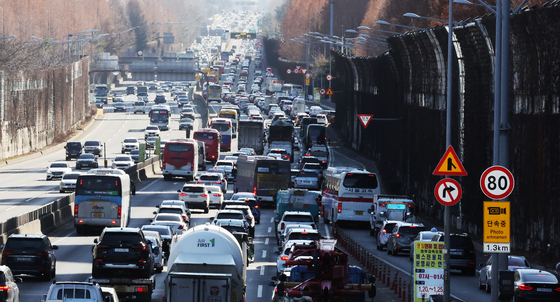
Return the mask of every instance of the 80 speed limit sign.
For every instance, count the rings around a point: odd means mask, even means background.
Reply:
[[[486,196],[492,199],[497,200],[503,199],[510,195],[514,188],[515,183],[514,178],[512,174],[509,170],[504,167],[500,166],[492,166],[484,171],[481,177],[480,181],[480,185],[483,192]]]

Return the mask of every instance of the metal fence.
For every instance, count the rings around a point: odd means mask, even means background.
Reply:
[[[349,144],[362,154],[375,160],[383,176],[388,193],[407,194],[414,197],[420,211],[437,220],[443,221],[443,208],[434,198],[434,187],[439,178],[432,176],[432,172],[445,151],[447,30],[442,26],[388,38],[390,50],[380,56],[373,58],[335,56],[333,66],[333,88],[337,111],[335,126]],[[545,261],[560,257],[560,197],[558,184],[560,180],[560,126],[560,55],[560,8],[558,0],[544,6],[527,8],[511,17],[510,105],[511,116],[510,168],[516,179],[517,186],[509,198],[512,203],[512,249],[517,250],[532,251]],[[452,143],[469,175],[458,179],[464,189],[460,204],[452,207],[453,227],[478,235],[482,234],[482,204],[486,198],[480,190],[479,179],[483,171],[492,165],[493,143],[494,54],[495,16],[490,15],[463,22],[454,28],[455,38],[453,57],[452,128]],[[356,114],[373,114],[375,119],[363,130]]]

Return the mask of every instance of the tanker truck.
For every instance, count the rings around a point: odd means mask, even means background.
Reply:
[[[215,225],[206,224],[192,227],[172,245],[168,263],[168,273],[164,281],[165,287],[164,302],[181,302],[188,301],[193,302],[222,301],[241,302],[245,300],[247,251],[241,248],[236,238],[227,230]]]

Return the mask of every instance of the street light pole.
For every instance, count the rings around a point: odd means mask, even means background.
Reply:
[[[334,0],[330,0],[330,35],[332,38],[333,34],[334,16]],[[332,75],[332,51],[330,45],[329,47],[329,75],[333,76]],[[333,81],[328,81],[329,87],[329,91],[332,91],[331,86],[331,82]],[[332,95],[329,95],[329,102],[332,102]]]

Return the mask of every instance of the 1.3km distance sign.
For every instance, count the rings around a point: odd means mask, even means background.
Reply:
[[[492,199],[497,200],[503,199],[509,196],[513,190],[515,183],[514,178],[512,174],[509,170],[502,166],[492,166],[484,171],[480,179],[480,185],[483,192],[486,196]]]

